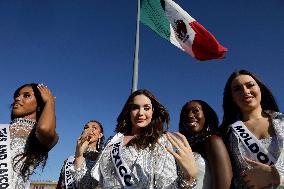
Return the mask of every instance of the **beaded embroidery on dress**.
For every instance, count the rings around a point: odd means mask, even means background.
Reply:
[[[24,151],[28,137],[30,133],[34,126],[35,126],[36,122],[33,121],[28,119],[22,118],[16,118],[11,122],[10,127],[10,138],[11,146],[10,144],[11,152],[11,161],[13,166],[16,161],[17,163],[17,159],[16,158],[14,163],[13,161],[14,157],[24,152]],[[20,168],[23,162],[24,161],[22,161],[17,164],[17,166],[12,169],[12,177],[11,188],[24,189],[26,188],[26,183],[21,176],[19,176],[20,172]],[[30,167],[30,170],[34,170],[34,167]]]
[[[138,150],[132,146],[122,146],[122,152],[121,156],[130,169],[134,179],[134,184],[133,188],[145,189],[154,188],[168,188],[166,189],[178,188],[178,180],[177,169],[174,157],[169,153],[165,152],[164,148],[157,144],[153,149],[147,148]],[[99,162],[101,177],[100,184],[103,188],[110,189],[114,189],[121,188],[122,186],[118,177],[113,163],[110,154],[112,147],[106,147]],[[159,140],[162,146],[170,146],[170,144],[163,135]]]
[[[96,188],[98,184],[98,183],[91,175],[91,171],[97,161],[97,159],[100,153],[95,149],[93,150],[89,150],[85,152],[83,156],[85,158],[84,159],[80,167],[76,170],[75,171],[74,166],[72,166],[71,171],[73,177],[76,184],[76,187],[79,189],[92,188]],[[64,182],[65,181],[64,170],[63,168],[61,173],[63,176],[62,182]],[[63,183],[62,186],[65,186],[65,183]],[[63,167],[64,169],[65,161],[64,163]]]

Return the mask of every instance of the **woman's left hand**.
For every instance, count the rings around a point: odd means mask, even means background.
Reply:
[[[184,179],[185,179],[190,182],[193,181],[194,178],[196,178],[197,170],[196,163],[195,165],[195,160],[193,155],[192,150],[185,136],[178,132],[177,132],[173,134],[172,133],[168,133],[166,134],[168,139],[172,145],[174,149],[177,149],[174,152],[172,148],[166,147],[167,151],[172,154],[175,158],[178,164],[182,170],[184,175]]]
[[[48,87],[42,84],[40,84],[37,86],[40,92],[42,98],[44,102],[45,103],[50,102],[48,101],[53,102],[55,98],[52,94],[52,93]]]
[[[249,188],[265,188],[273,186],[277,183],[277,176],[274,175],[277,174],[278,174],[276,169],[274,169],[270,166],[262,163],[245,158],[246,162],[253,168],[247,170],[243,172],[242,173],[241,175]],[[276,170],[276,174],[275,172]]]

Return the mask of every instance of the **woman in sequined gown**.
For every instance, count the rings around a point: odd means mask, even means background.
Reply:
[[[82,189],[95,188],[99,183],[91,176],[90,172],[93,167],[97,161],[97,157],[98,157],[103,147],[104,136],[103,133],[103,126],[99,121],[95,120],[90,120],[84,125],[84,129],[77,141],[76,150],[73,164],[69,170],[71,171],[73,180],[74,180],[74,185],[67,187],[65,183],[65,164],[67,160],[64,162],[57,187],[57,189],[74,188]]]
[[[109,189],[129,187],[142,189],[157,188],[194,188],[196,183],[195,181],[196,169],[194,159],[191,152],[191,149],[183,135],[177,133],[177,137],[170,133],[164,134],[168,127],[169,115],[167,111],[163,105],[159,103],[155,96],[147,90],[137,90],[130,95],[117,119],[117,126],[115,131],[119,134],[104,149],[99,160],[99,169],[92,169],[92,175],[99,180],[100,186],[104,188]],[[180,171],[177,170],[177,166],[175,160],[177,160]],[[178,150],[173,150],[172,145]]]
[[[14,94],[14,100],[12,107],[11,117],[12,121],[10,127],[10,149],[11,153],[12,175],[11,188],[16,189],[20,189],[29,188],[28,180],[30,175],[33,174],[35,168],[40,165],[44,168],[48,155],[48,151],[58,142],[58,136],[55,130],[56,126],[55,113],[55,105],[54,98],[50,90],[45,86],[41,84],[25,84],[16,90]]]
[[[231,74],[226,83],[224,91],[223,102],[224,115],[221,127],[230,154],[233,167],[233,179],[236,188],[275,188],[284,186],[284,150],[283,146],[284,132],[284,116],[279,110],[275,100],[270,90],[252,73],[246,70],[239,70]],[[269,163],[267,164],[261,163],[262,159],[258,157],[268,157],[269,154],[271,159],[275,159],[274,165]],[[260,148],[263,148],[263,152],[260,152]],[[243,129],[240,129],[241,125]]]
[[[217,115],[213,109],[205,102],[201,100],[191,100],[185,104],[182,108],[180,115],[179,128],[180,133],[185,135],[192,149],[195,159],[198,171],[197,176],[198,183],[197,188],[204,189],[226,189],[230,188],[231,181],[232,177],[232,171],[230,159],[226,148],[221,137],[219,137],[217,133],[218,127],[218,119]]]

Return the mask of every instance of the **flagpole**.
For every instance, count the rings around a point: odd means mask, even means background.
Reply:
[[[138,82],[138,67],[139,59],[138,61],[139,45],[139,32],[140,16],[140,0],[138,0],[137,3],[138,3],[137,8],[137,16],[136,31],[135,48],[134,60],[133,64],[133,68],[132,85],[132,93],[137,90]]]

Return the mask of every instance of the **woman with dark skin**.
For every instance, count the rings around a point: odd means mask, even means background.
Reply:
[[[52,149],[58,140],[58,136],[55,130],[56,126],[55,113],[55,102],[52,94],[48,87],[41,84],[35,84],[26,84],[17,89],[14,94],[14,101],[12,105],[11,119],[12,121],[9,126],[10,144],[10,163],[11,167],[9,171],[11,174],[9,184],[11,188],[23,189],[23,188],[27,187],[29,176],[33,174],[35,168],[41,164],[44,168],[48,155],[48,151]]]
[[[233,177],[235,188],[275,188],[284,186],[284,150],[283,146],[284,132],[284,115],[280,113],[276,102],[270,90],[252,73],[246,70],[241,70],[233,72],[227,81],[224,89],[223,104],[224,113],[223,122],[221,126],[224,138],[225,138],[228,150],[230,154],[233,167],[234,179]]]
[[[232,177],[232,171],[230,159],[226,148],[221,137],[219,137],[217,133],[218,127],[218,118],[214,110],[205,102],[201,100],[191,100],[184,105],[181,111],[180,116],[179,129],[180,133],[184,135],[187,139],[192,149],[195,159],[198,171],[197,176],[200,185],[197,185],[197,188],[224,189],[230,188],[231,181]]]

